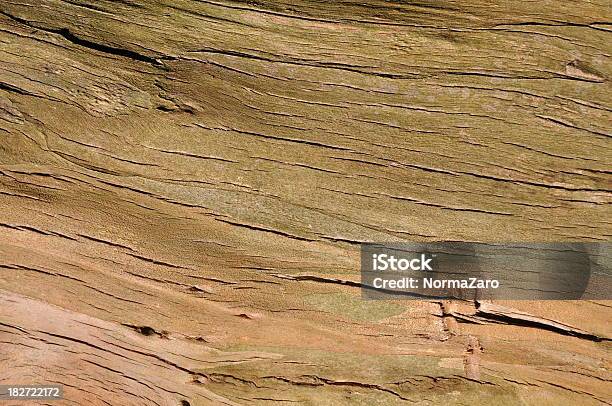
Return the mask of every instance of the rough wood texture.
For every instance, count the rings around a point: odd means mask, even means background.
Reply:
[[[609,241],[611,234],[611,44],[610,1],[486,1],[482,0],[354,1],[39,0],[32,2],[5,0],[0,7],[0,383],[62,383],[68,398],[52,405],[361,404],[611,404],[610,365],[610,302],[519,302],[482,305],[417,301],[362,302],[358,286],[359,242],[415,240],[536,241]]]

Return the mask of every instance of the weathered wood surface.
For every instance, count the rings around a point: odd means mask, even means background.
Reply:
[[[612,234],[611,209],[610,83],[612,42],[609,1],[351,1],[39,0],[32,2],[5,0],[0,7],[0,383],[60,383],[66,385],[66,399],[53,405],[358,404],[610,404],[610,304],[606,302],[520,302],[486,305],[416,301],[364,302],[352,281],[359,281],[359,241],[445,240],[508,241],[608,241]]]

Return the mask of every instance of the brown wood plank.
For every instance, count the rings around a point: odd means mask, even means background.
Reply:
[[[399,301],[362,301],[358,282],[360,241],[608,241],[612,233],[610,124],[612,120],[610,6],[609,1],[349,1],[37,0],[0,3],[0,384],[51,382],[65,385],[66,399],[51,404],[126,405],[285,404],[601,404],[610,402],[610,305],[607,301],[494,303],[478,310],[473,302]],[[502,313],[511,321],[503,325],[487,316],[487,309]],[[569,336],[550,329],[551,322],[583,335]],[[515,315],[541,324],[513,322]]]

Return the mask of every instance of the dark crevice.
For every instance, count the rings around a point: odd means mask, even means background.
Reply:
[[[22,89],[9,84],[4,82],[0,82],[0,90],[3,90],[21,95],[32,95],[32,94]]]
[[[112,247],[127,249],[128,250],[133,252],[135,251],[131,248],[127,246],[109,241],[94,237],[83,234],[78,234],[80,237],[96,242],[111,246]]]
[[[607,30],[599,26],[607,26],[612,23],[605,21],[601,22],[581,23],[562,21],[543,22],[531,21],[527,21],[525,22],[514,22],[504,23],[498,24],[492,27],[493,28],[508,26],[532,26],[555,27],[571,27],[590,28],[598,30],[602,30],[607,31]]]
[[[525,327],[535,328],[549,331],[564,335],[577,337],[583,339],[596,342],[612,341],[610,338],[604,337],[557,323],[552,321],[532,319],[519,315],[518,317],[511,314],[506,314],[489,310],[484,307],[480,301],[475,303],[477,311],[474,316],[483,320],[504,324]]]
[[[158,265],[165,266],[177,269],[190,269],[179,265],[172,264],[167,262],[157,260],[145,257],[137,254],[131,253],[126,253],[129,255],[133,257],[153,264]]]
[[[130,328],[138,333],[148,337],[151,336],[156,336],[160,338],[169,339],[169,332],[164,330],[158,331],[153,328],[149,326],[142,326],[134,325],[126,323],[122,323],[122,325]]]
[[[610,341],[609,339],[592,334],[569,330],[556,327],[555,326],[542,323],[536,321],[532,321],[520,319],[516,319],[512,317],[503,315],[495,315],[486,313],[484,314],[477,312],[476,315],[491,321],[498,322],[504,324],[512,325],[516,326],[536,328],[551,331],[559,334],[578,337],[584,339],[595,342]]]
[[[32,28],[62,36],[66,40],[76,45],[82,46],[92,50],[107,54],[124,57],[137,61],[148,63],[158,67],[165,67],[165,65],[159,60],[132,50],[122,48],[94,42],[78,37],[67,28],[56,28],[42,27],[22,18],[15,16],[4,11],[0,11],[1,14],[14,21]],[[163,59],[173,59],[170,57],[166,57]]]
[[[131,50],[111,46],[97,43],[84,39],[78,37],[72,33],[66,27],[61,29],[51,31],[60,35],[67,40],[75,44],[104,53],[125,57],[135,60],[153,64],[154,65],[159,65],[162,64],[154,58],[147,56]]]
[[[421,78],[421,75],[413,74],[397,74],[385,72],[363,70],[371,67],[332,62],[319,62],[296,58],[270,58],[258,55],[245,53],[244,52],[228,50],[221,50],[210,48],[203,48],[191,51],[191,53],[214,54],[248,59],[273,63],[280,63],[292,65],[311,67],[316,67],[340,70],[385,78],[396,79],[412,79]]]
[[[243,223],[236,222],[218,218],[216,220],[221,222],[235,226],[242,227],[255,231],[261,231],[270,233],[285,237],[286,237],[301,241],[306,241],[311,242],[316,240],[311,239],[302,237],[287,233],[281,231],[268,228],[251,225]]]

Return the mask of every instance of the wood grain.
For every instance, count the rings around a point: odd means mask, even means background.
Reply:
[[[67,398],[52,405],[363,404],[610,404],[610,302],[514,302],[480,305],[470,302],[400,301],[363,301],[358,290],[360,241],[610,241],[612,193],[610,127],[612,120],[610,6],[609,1],[367,1],[43,0],[29,2],[6,0],[0,8],[0,383],[61,383]]]

